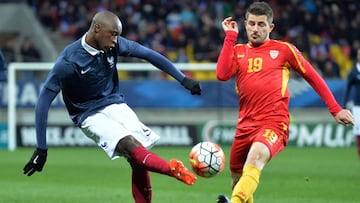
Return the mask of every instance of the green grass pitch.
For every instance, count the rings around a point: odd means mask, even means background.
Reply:
[[[19,149],[13,152],[0,149],[0,203],[110,203],[115,202],[132,203],[130,168],[123,158],[112,161],[98,148],[50,148],[48,154],[48,160],[43,172],[28,177],[22,174],[22,168],[31,156],[33,149]],[[255,203],[360,203],[360,161],[357,156],[355,148],[302,148],[288,147],[263,170],[258,189],[255,194]],[[208,179],[199,177],[197,183],[192,186],[188,186],[170,177],[152,173],[153,203],[208,203],[215,202],[218,194],[230,194],[230,176],[227,163],[224,171],[216,176]],[[181,159],[189,168],[188,157],[189,147],[156,147],[152,150],[167,159],[174,157]],[[229,155],[229,147],[223,147],[225,154]]]

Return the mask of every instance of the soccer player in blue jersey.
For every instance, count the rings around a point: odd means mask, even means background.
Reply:
[[[173,158],[169,162],[148,150],[160,137],[140,121],[132,109],[126,104],[123,96],[119,91],[119,84],[116,64],[118,56],[135,57],[146,60],[161,70],[172,76],[194,95],[201,95],[201,90],[199,82],[187,77],[166,58],[160,54],[133,41],[128,40],[120,36],[122,32],[122,25],[120,19],[113,13],[109,11],[102,11],[94,15],[88,32],[81,38],[66,47],[57,59],[54,66],[50,72],[40,93],[36,109],[35,117],[37,146],[30,160],[23,169],[24,174],[30,176],[36,171],[41,172],[46,161],[47,155],[46,133],[47,119],[50,105],[56,96],[61,91],[68,112],[73,122],[83,131],[85,135],[94,140],[107,154],[112,160],[121,156],[125,157],[132,167],[132,193],[136,203],[150,203],[152,195],[151,183],[149,173],[154,172],[174,177],[188,185],[196,183],[196,176],[187,169],[182,162]]]
[[[343,107],[345,107],[347,103],[351,100],[353,101],[352,112],[354,119],[353,133],[356,139],[356,143],[358,156],[360,159],[360,49],[358,49],[357,52],[357,59],[355,65],[352,70],[348,73],[345,90],[344,93],[343,103]],[[353,98],[350,98],[350,93],[352,89],[354,93]]]

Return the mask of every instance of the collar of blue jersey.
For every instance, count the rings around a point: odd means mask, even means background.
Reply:
[[[92,47],[88,44],[87,44],[85,40],[87,33],[87,31],[83,36],[81,40],[81,44],[84,49],[90,54],[93,56],[94,56],[100,53],[105,53],[101,50],[99,50]]]

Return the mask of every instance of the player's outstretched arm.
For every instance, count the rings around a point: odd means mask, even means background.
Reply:
[[[48,112],[50,105],[56,96],[58,94],[44,87],[41,92],[36,106],[35,113],[36,134],[37,140],[37,147],[34,152],[30,159],[23,169],[23,173],[29,176],[33,175],[36,171],[41,172],[45,164],[47,157],[46,135],[46,131]]]
[[[159,69],[170,75],[179,82],[194,95],[201,95],[201,90],[200,83],[188,77],[186,77],[184,73],[177,68],[175,66],[170,60],[161,54],[134,41],[126,39],[122,37],[118,37],[118,41],[119,47],[118,47],[120,55],[123,55],[135,57],[146,60]]]
[[[346,126],[355,124],[353,122],[353,117],[350,111],[346,109],[342,109],[339,113],[336,114],[335,119],[338,123]]]

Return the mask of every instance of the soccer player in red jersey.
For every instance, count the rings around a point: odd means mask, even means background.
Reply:
[[[326,103],[329,111],[339,124],[348,125],[353,124],[353,119],[349,110],[342,109],[335,99],[325,82],[294,45],[286,42],[269,39],[270,32],[274,29],[273,18],[273,12],[270,6],[264,2],[253,2],[247,10],[244,23],[249,43],[243,44],[237,44],[238,30],[238,24],[230,17],[225,18],[221,24],[226,34],[223,46],[217,62],[216,73],[218,80],[226,81],[234,77],[236,78],[236,87],[239,98],[239,112],[235,135],[230,154],[230,167],[232,179],[232,193],[230,201],[225,195],[219,195],[218,203],[230,202],[235,203],[252,203],[254,193],[258,185],[261,172],[267,163],[287,146],[289,133],[289,111],[288,106],[290,98],[287,84],[290,77],[290,69],[294,70],[306,80]]]

